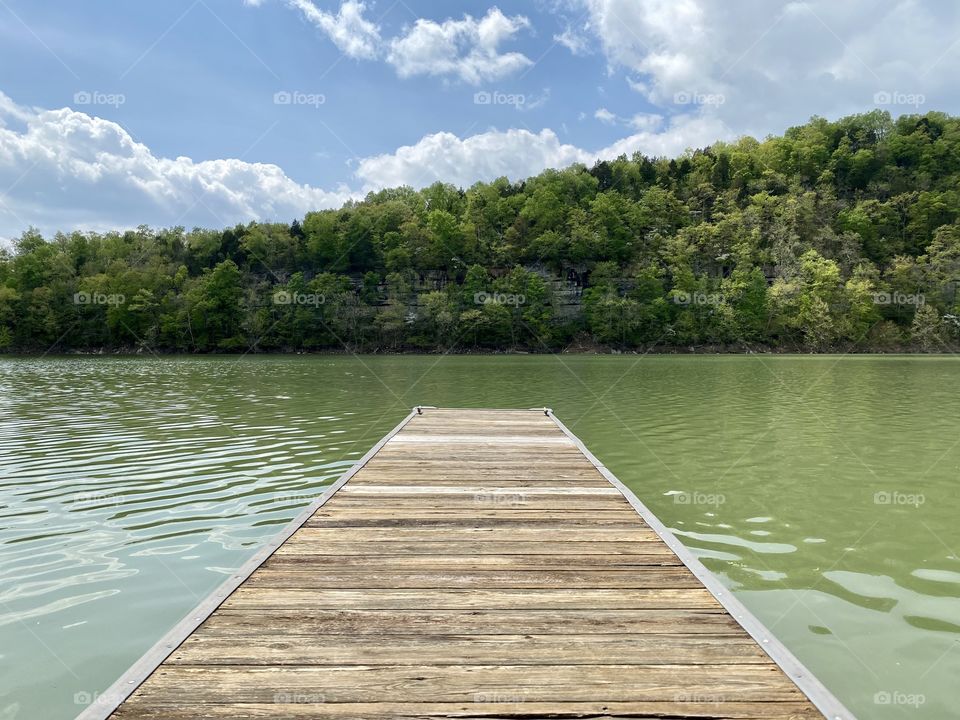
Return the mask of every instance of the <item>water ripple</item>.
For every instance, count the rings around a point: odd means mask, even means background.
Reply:
[[[813,671],[860,716],[893,720],[898,709],[877,706],[872,699],[879,690],[923,694],[928,700],[912,717],[940,720],[960,708],[960,557],[960,528],[956,521],[956,473],[960,463],[960,398],[955,391],[960,361],[954,358],[760,357],[317,357],[0,359],[0,720],[69,719],[77,714],[73,693],[101,691],[283,524],[295,515],[414,406],[551,407]]]

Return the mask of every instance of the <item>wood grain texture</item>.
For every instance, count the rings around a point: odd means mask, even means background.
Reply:
[[[433,665],[499,665],[503,663],[531,665],[554,664],[572,665],[633,664],[767,664],[768,658],[750,639],[703,635],[619,635],[597,634],[531,635],[495,635],[387,636],[383,638],[291,635],[280,637],[252,634],[231,636],[195,635],[187,640],[167,662],[180,665],[307,665],[332,666],[385,664],[396,665],[417,665],[427,656]]]
[[[380,718],[668,718],[798,720],[823,716],[580,450],[542,411],[424,410],[395,435],[192,633],[111,716],[120,720]]]
[[[743,630],[724,610],[658,609],[603,610],[483,609],[450,610],[446,609],[276,609],[266,612],[256,609],[233,609],[221,608],[208,619],[197,633],[224,635],[258,632],[279,637],[294,633],[382,637],[386,635],[431,636],[454,634],[492,635],[501,634],[565,634],[573,631],[594,634],[691,634],[740,636]]]

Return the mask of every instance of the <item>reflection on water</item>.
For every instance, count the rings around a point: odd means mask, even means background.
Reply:
[[[956,518],[960,460],[960,397],[954,392],[960,361],[948,358],[844,357],[318,357],[169,358],[165,359],[63,358],[0,360],[0,719],[72,718],[95,693],[106,686],[243,560],[394,425],[414,405],[527,407],[549,405],[850,708],[864,718],[950,718],[960,706],[960,530]]]

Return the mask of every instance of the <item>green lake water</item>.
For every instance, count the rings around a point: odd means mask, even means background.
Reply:
[[[550,407],[860,719],[960,717],[960,359],[947,357],[775,356],[527,356],[249,357],[0,359],[0,720],[67,720],[78,713],[213,588],[417,404],[474,407]]]

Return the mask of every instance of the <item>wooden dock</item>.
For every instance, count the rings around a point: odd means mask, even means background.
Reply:
[[[172,631],[79,717],[85,720],[126,720],[368,718],[822,718],[849,720],[852,716],[676,539],[548,410],[448,410],[416,409],[274,540]]]

